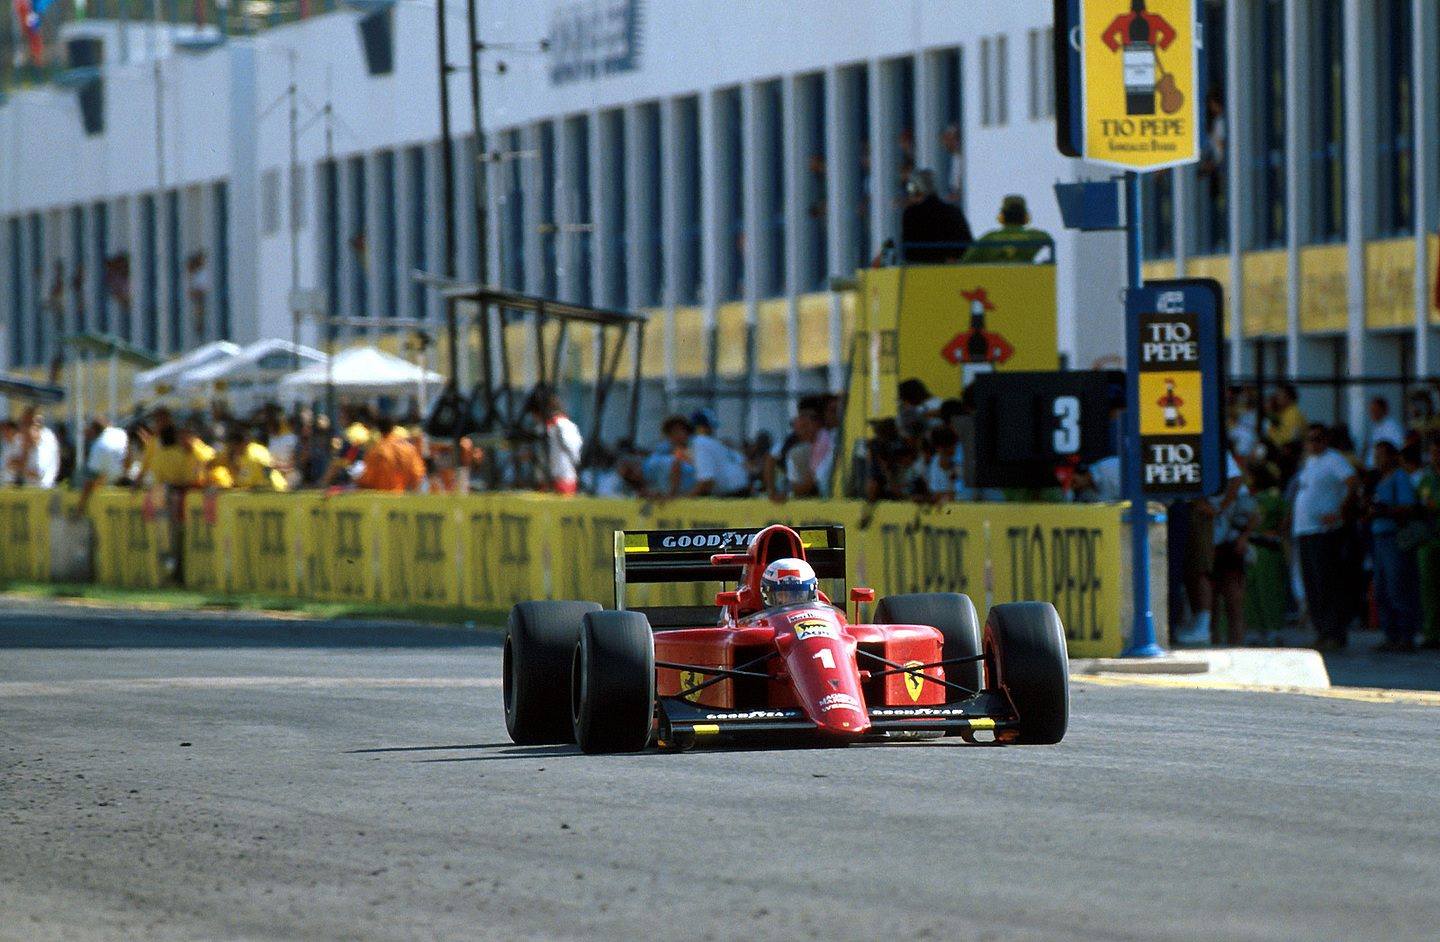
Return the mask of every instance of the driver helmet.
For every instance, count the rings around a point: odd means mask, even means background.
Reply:
[[[770,563],[763,572],[760,585],[761,595],[766,607],[774,607],[817,602],[818,598],[818,579],[813,569],[806,561],[796,558],[781,558]]]

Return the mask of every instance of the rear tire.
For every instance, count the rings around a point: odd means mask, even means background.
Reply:
[[[586,754],[636,752],[645,749],[651,739],[655,708],[654,634],[645,615],[627,611],[597,611],[584,615],[578,643],[574,646],[571,693],[574,738]]]
[[[975,607],[967,595],[956,593],[918,593],[884,597],[876,606],[874,618],[876,624],[911,624],[933,626],[943,634],[942,660],[977,657],[983,652],[981,631]],[[983,673],[981,661],[977,660],[944,668],[946,678],[978,693],[983,687]],[[959,692],[946,687],[946,700],[954,700]]]
[[[512,741],[521,745],[572,743],[573,737],[568,678],[582,620],[587,613],[599,611],[600,606],[592,602],[562,601],[533,601],[516,604],[510,612],[503,648],[503,687],[506,725]]]
[[[1017,712],[1019,724],[1017,742],[1031,744],[1053,744],[1062,741],[1067,729],[1069,708],[1068,685],[1068,659],[1064,629],[1055,607],[1047,602],[1004,603],[992,607],[986,622],[984,641],[991,672],[989,686],[1004,689]]]

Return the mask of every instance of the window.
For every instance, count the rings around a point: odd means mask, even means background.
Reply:
[[[281,193],[281,177],[279,168],[273,168],[263,172],[261,180],[261,203],[262,233],[266,236],[275,235],[280,229],[282,224],[281,213],[282,198]]]
[[[499,175],[500,179],[499,206],[501,220],[500,269],[499,276],[502,287],[514,290],[523,290],[525,283],[525,194],[523,184],[522,146],[518,130],[509,130],[498,135],[500,151]]]
[[[107,288],[106,265],[108,254],[108,230],[109,220],[108,205],[102,201],[93,205],[92,233],[96,269],[89,282],[93,292],[94,327],[101,333],[108,334],[111,329],[111,320],[109,316],[109,292]]]
[[[215,320],[216,336],[223,340],[229,340],[230,334],[230,189],[225,183],[216,183],[212,198],[215,204],[215,259],[213,282],[215,286]],[[334,172],[334,164],[330,164],[330,169]]]
[[[1029,112],[1031,120],[1045,120],[1055,117],[1053,28],[1030,30],[1028,35],[1029,49],[1029,71],[1030,79]]]
[[[540,231],[539,241],[541,254],[538,291],[543,297],[554,297],[556,292],[555,277],[558,263],[556,229],[557,222],[555,197],[556,175],[554,126],[548,122],[538,125],[538,132],[539,190],[531,196],[539,201],[538,212]]]
[[[961,50],[949,49],[938,53],[939,110],[937,126],[940,130],[940,164],[937,168],[937,182],[945,199],[964,208],[964,135]]]
[[[756,273],[760,280],[758,287],[761,297],[773,297],[785,294],[786,231],[785,226],[785,168],[782,89],[779,80],[762,83],[757,89],[756,100],[759,152],[752,161],[752,169],[761,176],[760,199],[758,203],[757,238],[765,247],[765,269]]]
[[[1414,231],[1413,181],[1414,125],[1412,94],[1412,7],[1409,0],[1381,0],[1378,4],[1377,59],[1378,69],[1376,122],[1377,166],[1377,231],[1382,235],[1401,235]]]
[[[1284,0],[1264,0],[1255,11],[1257,43],[1256,82],[1254,104],[1254,123],[1255,146],[1251,170],[1255,197],[1252,201],[1254,246],[1259,248],[1280,247],[1286,243],[1286,154],[1285,53]]]
[[[600,115],[602,144],[609,152],[607,158],[611,171],[606,179],[595,182],[601,189],[600,195],[603,217],[599,222],[609,241],[607,248],[606,272],[609,296],[601,299],[602,303],[619,306],[624,304],[628,293],[628,273],[626,214],[629,173],[627,129],[623,111],[616,109]]]
[[[24,341],[26,332],[24,328],[24,291],[22,274],[24,269],[21,234],[21,223],[17,217],[6,221],[6,245],[8,252],[9,287],[7,300],[9,309],[9,333],[10,347],[9,356],[12,367],[24,364],[26,360]]]
[[[677,205],[673,209],[678,222],[679,241],[677,267],[676,303],[689,305],[699,303],[703,297],[702,231],[702,208],[699,106],[698,99],[692,96],[678,101],[675,106],[675,146],[677,151],[673,163],[677,176],[675,188]]]
[[[1229,152],[1227,103],[1225,97],[1227,78],[1225,4],[1220,0],[1207,0],[1202,11],[1204,34],[1208,39],[1203,52],[1208,80],[1206,111],[1206,149],[1198,170],[1198,178],[1194,187],[1195,251],[1202,255],[1223,253],[1228,245],[1228,162]]]
[[[1343,0],[1317,0],[1313,10],[1311,93],[1310,99],[1311,129],[1310,155],[1312,188],[1311,199],[1311,239],[1318,242],[1337,241],[1344,238],[1345,228],[1344,40],[1343,17]]]
[[[981,40],[982,98],[982,124],[986,126],[1003,126],[1008,123],[1008,37],[1004,33]]]
[[[164,271],[167,288],[167,304],[168,352],[176,352],[186,349],[183,316],[184,292],[181,275],[180,199],[179,192],[174,190],[164,193],[164,222],[165,232]]]
[[[827,118],[824,73],[818,73],[799,78],[796,96],[801,115],[807,118],[798,129],[800,136],[800,153],[805,155],[806,164],[799,179],[801,204],[805,213],[803,240],[805,249],[801,256],[804,262],[799,289],[803,291],[816,291],[825,288],[828,268],[828,174],[826,134]]]
[[[716,102],[720,157],[718,164],[720,179],[722,238],[727,239],[727,250],[720,254],[729,261],[729,269],[720,273],[719,296],[721,301],[737,300],[744,297],[748,249],[744,229],[743,128],[740,90],[732,88],[719,93]]]
[[[416,145],[406,151],[407,177],[409,182],[408,203],[410,214],[408,233],[409,269],[427,271],[427,201],[426,155],[423,146]],[[426,289],[421,283],[413,279],[408,279],[408,288],[411,316],[421,318],[427,317]]]
[[[156,201],[153,195],[141,196],[140,206],[141,216],[141,231],[138,255],[140,263],[140,307],[141,329],[140,342],[145,351],[158,351],[158,277],[157,264],[159,251]]]
[[[351,315],[359,317],[369,317],[368,273],[371,262],[371,254],[367,230],[367,187],[365,157],[359,156],[349,159],[347,167],[352,209],[348,245],[351,257]]]
[[[849,127],[857,129],[857,134],[851,138],[855,145],[846,142],[846,147],[855,146],[854,150],[837,156],[852,165],[858,165],[859,171],[854,177],[856,187],[855,202],[858,218],[852,228],[854,242],[851,249],[848,268],[864,266],[872,256],[870,249],[871,244],[870,221],[872,215],[873,169],[870,133],[869,67],[863,65],[842,73],[843,80],[848,84],[851,113]]]
[[[589,117],[581,116],[565,123],[571,149],[569,172],[575,181],[569,195],[568,219],[574,235],[574,252],[570,262],[575,269],[576,296],[572,299],[581,304],[590,304],[593,298],[592,263],[593,234],[592,230]]]
[[[1144,255],[1147,260],[1172,258],[1174,254],[1174,169],[1164,169],[1143,175],[1141,179],[1143,203],[1144,237]]]
[[[661,303],[661,287],[665,270],[662,218],[660,202],[663,185],[663,151],[661,138],[659,106],[653,102],[639,106],[637,116],[638,139],[630,144],[638,150],[643,176],[639,183],[639,191],[650,211],[641,214],[635,235],[638,240],[639,270],[629,273],[636,298],[640,306],[652,306]]]
[[[85,262],[85,233],[86,213],[84,207],[76,206],[70,210],[70,260],[69,283],[66,287],[72,300],[75,316],[75,331],[86,332],[89,328],[85,311],[87,298],[86,279],[88,272]]]
[[[397,211],[395,151],[384,151],[377,155],[379,182],[379,201],[378,223],[380,228],[380,242],[375,263],[378,267],[379,281],[379,294],[382,316],[393,316],[398,314],[399,301],[397,277],[398,222]]]

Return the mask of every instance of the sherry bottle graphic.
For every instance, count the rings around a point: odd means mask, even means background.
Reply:
[[[1155,97],[1157,73],[1156,53],[1152,37],[1151,25],[1147,19],[1146,0],[1131,0],[1132,17],[1122,55],[1123,78],[1126,96],[1127,115],[1153,115],[1155,111]]]

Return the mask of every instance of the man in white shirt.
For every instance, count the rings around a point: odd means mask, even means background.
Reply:
[[[1348,581],[1344,578],[1343,559],[1345,538],[1342,513],[1345,503],[1358,486],[1358,475],[1344,456],[1330,446],[1328,430],[1317,424],[1309,427],[1305,437],[1306,457],[1297,473],[1295,498],[1292,514],[1292,532],[1297,546],[1308,611],[1317,635],[1317,648],[1324,650],[1342,650],[1346,643],[1346,612],[1351,608],[1339,596]]]
[[[101,486],[118,484],[126,475],[129,438],[124,429],[110,425],[98,418],[90,422],[85,432],[88,452],[85,462],[86,478],[77,513],[83,515],[93,492]]]
[[[688,452],[695,474],[695,485],[683,495],[680,491],[681,461],[672,462],[670,496],[714,496],[730,497],[745,496],[749,490],[749,475],[742,456],[711,435],[697,434],[691,421],[683,416],[671,416],[662,424],[662,432],[677,453]]]
[[[20,483],[27,486],[49,489],[54,487],[58,479],[60,468],[60,446],[55,434],[45,425],[43,416],[39,411],[31,410],[22,422]]]
[[[531,398],[529,411],[543,429],[548,476],[548,490],[571,497],[578,492],[579,470],[583,447],[583,438],[577,426],[563,411],[558,397],[546,389],[537,389]]]
[[[1376,466],[1375,447],[1378,442],[1385,441],[1391,443],[1398,450],[1403,449],[1405,435],[1403,427],[1390,413],[1388,401],[1382,397],[1374,397],[1369,404],[1370,428],[1366,438],[1366,445],[1364,455],[1365,467],[1373,470]]]

